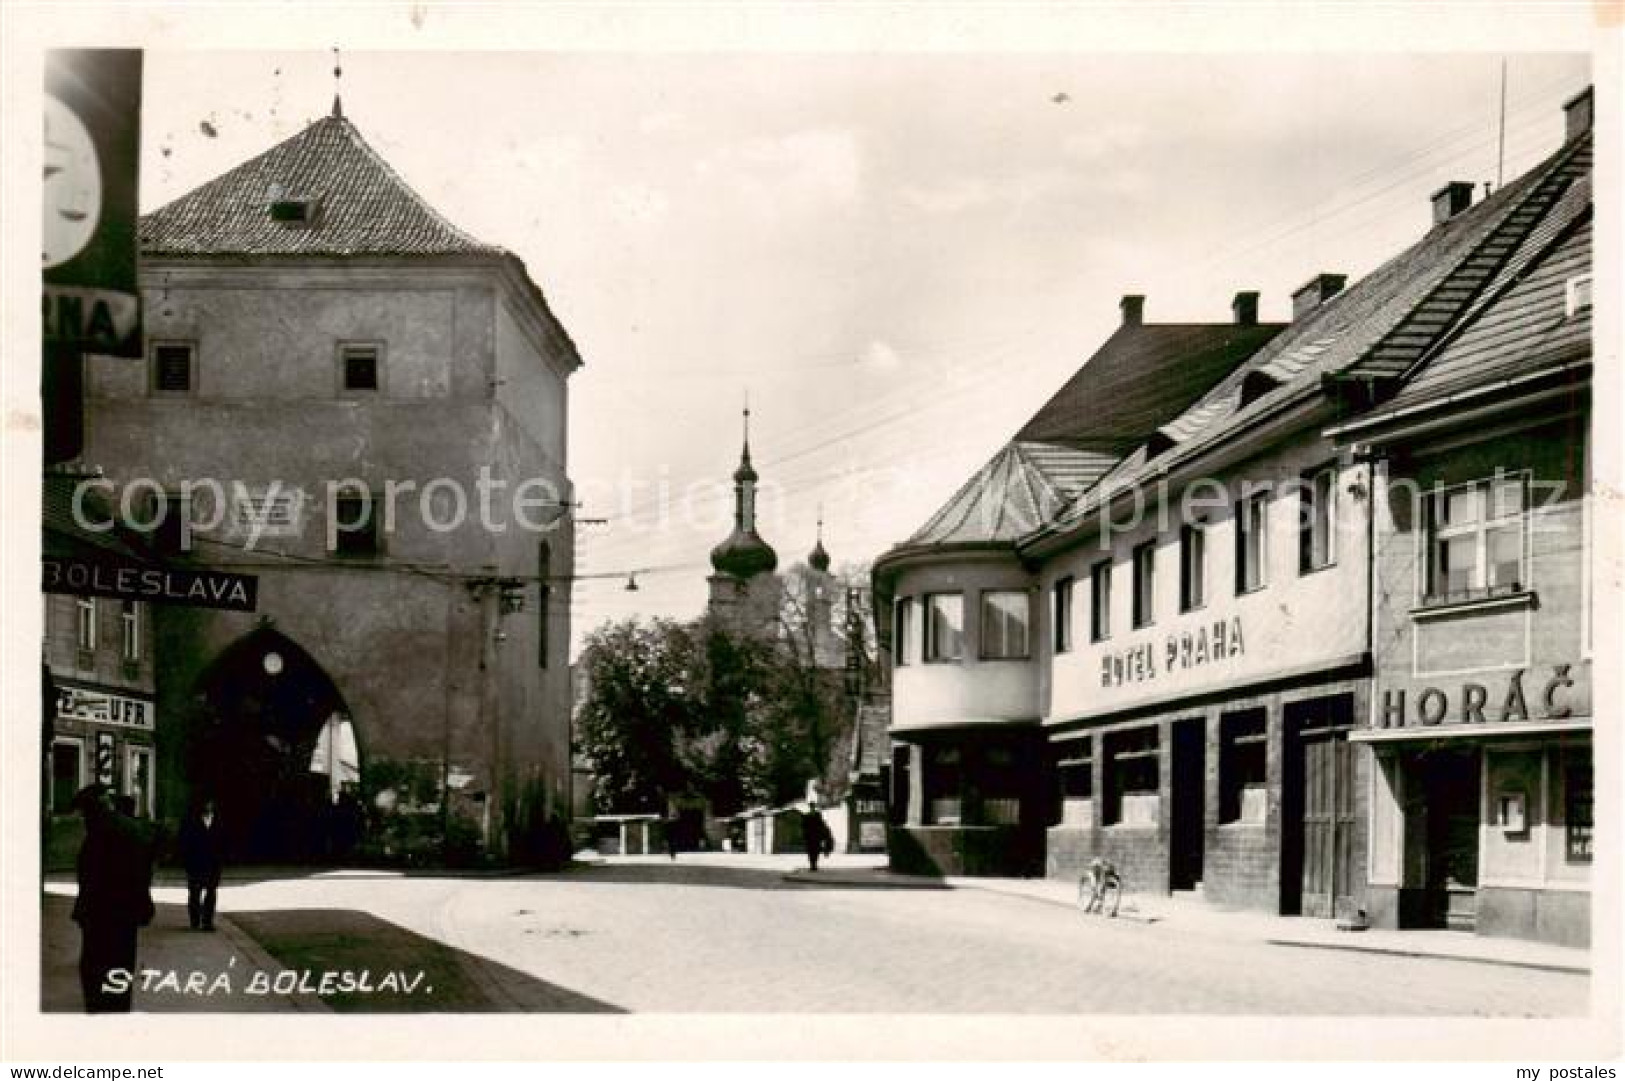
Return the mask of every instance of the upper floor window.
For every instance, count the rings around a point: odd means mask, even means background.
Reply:
[[[153,393],[161,395],[189,395],[195,391],[196,346],[192,343],[182,342],[157,342],[152,344],[150,361],[151,369],[151,388]]]
[[[125,600],[122,604],[121,619],[122,638],[121,655],[124,662],[134,664],[141,660],[141,647],[139,609],[137,602]]]
[[[1154,619],[1156,541],[1152,540],[1137,546],[1133,552],[1133,577],[1132,618],[1133,626],[1137,628],[1151,624]]]
[[[1072,616],[1074,580],[1070,575],[1057,580],[1053,588],[1053,649],[1055,653],[1065,653],[1072,649],[1073,634],[1072,627]]]
[[[339,346],[340,377],[342,390],[349,393],[361,393],[376,392],[382,389],[382,349],[375,343],[344,343]]]
[[[1109,639],[1111,632],[1111,597],[1112,565],[1110,561],[1101,561],[1093,566],[1091,571],[1092,589],[1091,612],[1091,640],[1097,642]]]
[[[97,647],[97,601],[92,597],[78,597],[76,607],[76,633],[78,649],[83,652],[93,652]]]
[[[334,554],[363,556],[380,554],[381,548],[381,533],[374,501],[370,494],[363,496],[350,495],[337,497],[331,505],[334,517],[329,534],[332,539],[331,548]]]
[[[1181,529],[1180,560],[1180,606],[1182,612],[1188,612],[1202,607],[1206,600],[1206,570],[1205,525],[1201,523],[1191,523]]]
[[[1300,497],[1299,546],[1300,573],[1306,573],[1329,566],[1335,561],[1336,505],[1336,470],[1329,466],[1302,476],[1299,488]]]
[[[1502,476],[1436,492],[1429,501],[1427,601],[1450,601],[1520,591],[1527,583],[1525,530],[1526,478]]]
[[[982,593],[980,625],[980,656],[989,659],[1017,659],[1028,657],[1029,596],[1025,591],[990,591]]]
[[[903,597],[896,601],[894,607],[894,633],[893,650],[894,664],[899,666],[910,663],[912,653],[913,615],[913,598]]]
[[[1256,493],[1246,497],[1236,505],[1236,590],[1238,594],[1260,589],[1266,584],[1267,536],[1267,493]]]
[[[963,596],[957,593],[927,594],[925,601],[925,627],[924,660],[931,662],[957,661],[961,659],[963,646]]]

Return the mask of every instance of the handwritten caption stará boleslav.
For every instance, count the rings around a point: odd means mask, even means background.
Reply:
[[[273,972],[255,969],[241,972],[163,969],[111,969],[103,981],[103,991],[116,994],[133,990],[145,993],[205,997],[241,995],[258,996],[314,995],[319,997],[338,995],[430,995],[434,990],[424,971],[353,969],[326,970],[306,969],[284,969]]]

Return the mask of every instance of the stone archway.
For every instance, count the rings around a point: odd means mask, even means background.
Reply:
[[[331,722],[350,713],[335,683],[308,652],[284,634],[264,626],[244,636],[221,653],[201,677],[198,685],[207,718],[190,748],[191,788],[198,798],[213,799],[225,827],[230,857],[241,862],[328,862],[348,856],[361,837],[360,805],[352,791],[342,791],[328,771],[333,760]]]

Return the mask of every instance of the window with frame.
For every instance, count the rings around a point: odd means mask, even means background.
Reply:
[[[1057,821],[1063,826],[1086,827],[1092,824],[1090,820],[1093,791],[1093,745],[1091,739],[1086,738],[1062,746],[1058,751],[1054,771],[1057,790]]]
[[[1434,492],[1428,504],[1428,566],[1425,603],[1445,603],[1520,592],[1526,587],[1526,478],[1522,475],[1484,480]]]
[[[1159,731],[1154,725],[1105,735],[1104,781],[1106,788],[1105,824],[1155,825],[1155,814],[1147,799],[1159,794]]]
[[[334,517],[332,553],[342,556],[373,556],[381,553],[381,531],[372,494],[363,496],[351,495],[340,496],[332,502]]]
[[[1300,502],[1299,541],[1300,573],[1307,573],[1327,567],[1335,562],[1336,502],[1336,469],[1330,466],[1303,475],[1299,484]]]
[[[1112,565],[1110,561],[1101,561],[1093,566],[1091,570],[1092,596],[1091,601],[1091,640],[1095,642],[1103,641],[1109,638],[1111,633],[1111,615]]]
[[[339,358],[341,373],[341,386],[345,392],[378,392],[381,388],[381,350],[378,345],[367,343],[345,343],[339,347]]]
[[[1028,656],[1028,630],[1030,619],[1030,601],[1027,591],[985,591],[981,596],[980,631],[980,656],[985,659],[1022,659]]]
[[[1021,796],[1024,787],[1020,760],[1016,752],[1008,746],[983,746],[978,754],[974,788],[979,796],[970,811],[976,826],[1019,825]]]
[[[156,395],[190,395],[195,388],[196,345],[188,342],[159,342],[153,344],[151,351],[151,389]]]
[[[923,780],[926,824],[935,825],[960,825],[963,818],[963,753],[958,746],[939,746],[928,749]]]
[[[54,814],[71,814],[73,796],[85,785],[83,745],[78,740],[58,739],[51,746],[51,806]]]
[[[1206,569],[1205,524],[1197,522],[1182,526],[1180,542],[1180,604],[1182,612],[1189,612],[1203,607],[1206,601]]]
[[[76,637],[78,650],[82,653],[91,653],[96,650],[98,641],[97,628],[97,603],[95,598],[79,596],[76,600]]]
[[[1261,707],[1222,714],[1220,720],[1219,791],[1219,820],[1224,823],[1239,822],[1263,823],[1267,807],[1267,711]]]
[[[1251,592],[1262,588],[1266,583],[1267,537],[1267,493],[1255,493],[1238,502],[1236,509],[1236,590],[1238,594]]]
[[[963,595],[958,593],[940,593],[925,595],[925,627],[924,660],[928,662],[955,662],[961,660],[963,651]]]
[[[913,597],[901,597],[894,602],[893,647],[893,658],[895,667],[910,664],[913,615]]]
[[[141,658],[140,615],[138,602],[126,600],[122,602],[120,618],[122,635],[121,650],[121,658],[127,664],[137,664]]]
[[[1155,594],[1155,570],[1156,540],[1151,540],[1135,547],[1132,559],[1133,586],[1132,603],[1132,623],[1135,628],[1148,627],[1154,620]]]
[[[1054,653],[1067,653],[1073,648],[1073,629],[1072,625],[1074,578],[1069,575],[1060,579],[1054,584],[1052,592],[1052,643]]]

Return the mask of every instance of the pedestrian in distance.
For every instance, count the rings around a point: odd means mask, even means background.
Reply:
[[[802,830],[804,845],[811,871],[818,871],[819,858],[833,852],[833,837],[816,803],[809,803],[807,811],[802,815]]]
[[[192,930],[213,931],[218,889],[223,869],[223,833],[213,800],[206,800],[183,822],[179,836],[179,845],[187,879],[188,893],[188,917]]]
[[[130,1012],[133,982],[129,975],[135,971],[139,929],[150,924],[156,912],[151,895],[154,838],[139,822],[116,811],[112,789],[98,782],[78,791],[72,804],[84,817],[86,835],[77,857],[78,894],[71,915],[82,931],[79,971],[85,1010],[90,1013]],[[114,971],[126,974],[124,979],[109,978]]]

